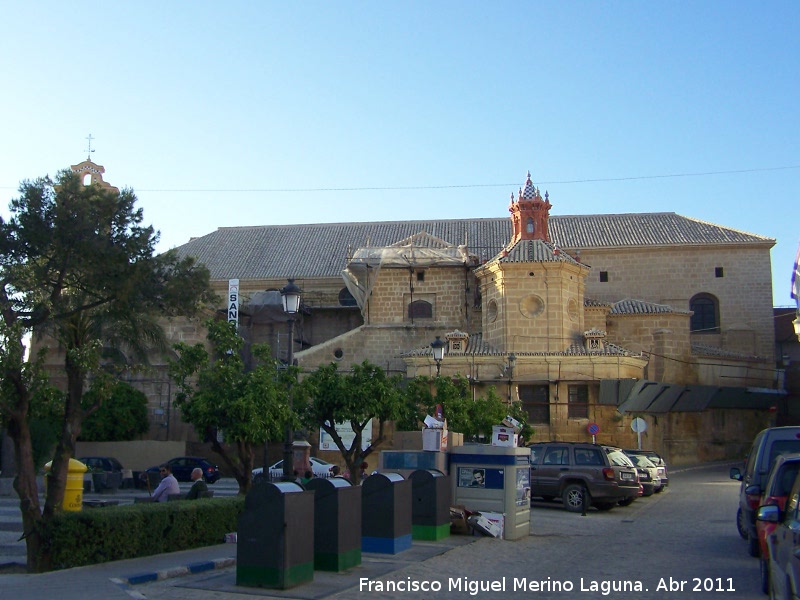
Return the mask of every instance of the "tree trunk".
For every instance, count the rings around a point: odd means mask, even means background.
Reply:
[[[71,363],[68,356],[66,361],[67,383],[68,392],[66,401],[64,425],[55,450],[48,481],[43,517],[48,520],[54,514],[62,509],[64,500],[70,459],[74,457],[76,441],[80,433],[83,416],[81,406],[81,402],[84,386],[85,370]]]
[[[14,446],[17,475],[14,480],[14,487],[20,499],[20,508],[23,524],[23,533],[26,543],[27,566],[30,573],[38,573],[49,569],[50,561],[49,553],[44,548],[43,540],[38,532],[37,526],[42,520],[36,478],[36,469],[33,458],[32,443],[27,418],[20,419],[18,415],[14,413],[9,420],[8,432],[13,441]],[[27,415],[27,408],[21,414]]]

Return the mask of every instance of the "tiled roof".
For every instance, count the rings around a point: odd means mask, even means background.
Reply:
[[[499,262],[508,263],[551,262],[565,262],[573,264],[579,264],[570,255],[565,252],[558,249],[554,244],[541,240],[520,240],[507,250],[502,252],[496,258]]]
[[[563,351],[553,352],[514,352],[517,358],[528,356],[554,356],[597,355],[630,356],[641,356],[641,353],[633,353],[615,344],[607,343],[602,351],[588,352],[583,344],[573,343]],[[489,356],[497,356],[505,359],[507,353],[499,350],[493,346],[483,341],[481,333],[474,333],[470,335],[464,355]],[[433,353],[429,345],[400,354],[401,357],[411,357],[428,356]]]
[[[626,299],[615,303],[610,313],[612,315],[652,314],[672,313],[681,314],[689,314],[691,311],[676,309],[671,306],[638,300],[632,299]]]
[[[612,308],[614,304],[607,302],[589,298],[584,298],[584,307],[589,308]]]
[[[700,356],[722,358],[728,358],[742,360],[763,360],[763,358],[752,355],[745,354],[713,346],[709,346],[698,343],[692,343],[691,347],[693,355]]]
[[[477,219],[253,226],[222,228],[177,247],[178,254],[195,256],[210,269],[212,279],[236,279],[337,277],[346,264],[348,252],[363,246],[389,246],[423,231],[430,235],[454,245],[466,244],[470,252],[482,260],[489,260],[499,253],[511,238],[511,223],[509,218]],[[568,216],[550,216],[549,229],[552,242],[564,250],[662,245],[757,244],[773,244],[775,240],[680,216],[674,213],[646,213],[642,214]]]

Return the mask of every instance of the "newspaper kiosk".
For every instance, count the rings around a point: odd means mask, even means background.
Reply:
[[[450,476],[452,483],[454,505],[462,505],[472,511],[479,511],[500,527],[503,539],[512,540],[530,535],[530,450],[526,448],[471,444],[452,448],[450,452]]]

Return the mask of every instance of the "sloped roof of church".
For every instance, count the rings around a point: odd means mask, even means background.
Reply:
[[[683,314],[690,314],[692,311],[676,309],[669,305],[660,304],[634,299],[624,299],[613,304],[613,307],[610,313],[612,315],[652,314],[672,313]]]
[[[424,231],[429,235],[455,245],[466,244],[469,252],[482,260],[489,260],[498,254],[511,239],[511,220],[505,217],[486,219],[421,220],[409,221],[312,224],[224,227],[177,247],[178,254],[194,256],[209,268],[213,280],[237,277],[241,279],[338,277],[347,260],[348,252],[364,246],[389,246]],[[549,216],[550,239],[562,250],[651,246],[656,245],[774,245],[774,239],[739,231],[671,213],[644,213],[638,214],[564,216]]]
[[[641,354],[631,352],[620,346],[610,343],[605,344],[603,349],[599,351],[587,351],[583,344],[574,342],[562,351],[540,352],[515,352],[517,358],[525,356],[552,356],[598,355],[631,356],[641,356]],[[465,355],[486,356],[500,356],[504,357],[508,354],[500,350],[483,340],[482,333],[478,332],[470,334],[464,353],[458,353],[454,359]],[[399,355],[403,357],[432,356],[432,350],[429,345],[414,349]],[[447,356],[447,351],[445,347],[445,356]]]

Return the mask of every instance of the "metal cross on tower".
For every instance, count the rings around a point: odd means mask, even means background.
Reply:
[[[94,151],[91,147],[91,143],[93,138],[91,134],[88,134],[90,135],[86,138],[88,141],[88,146],[87,153],[88,151],[87,160],[91,160],[91,155]]]

